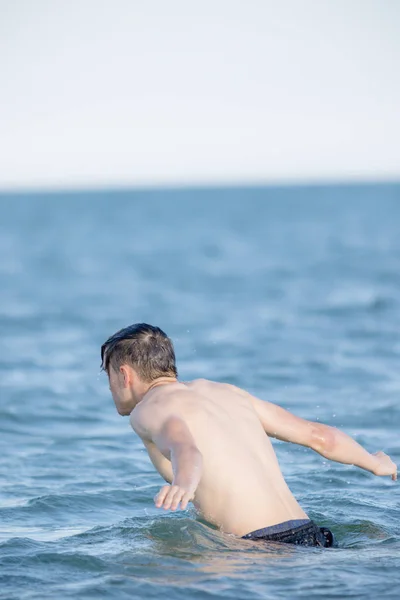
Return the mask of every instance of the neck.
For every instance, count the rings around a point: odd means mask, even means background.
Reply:
[[[143,394],[141,399],[142,399],[153,389],[162,385],[166,385],[174,383],[177,383],[178,381],[176,377],[170,377],[166,376],[164,377],[160,377],[152,381],[145,390]]]

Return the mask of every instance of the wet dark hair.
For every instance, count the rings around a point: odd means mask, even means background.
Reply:
[[[137,323],[120,330],[110,337],[101,347],[102,368],[109,374],[110,365],[117,371],[122,364],[128,364],[133,367],[141,379],[146,382],[150,382],[160,377],[177,377],[177,369],[175,363],[175,354],[172,342],[160,328],[144,323]]]

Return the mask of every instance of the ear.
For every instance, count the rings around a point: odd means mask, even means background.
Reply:
[[[133,371],[129,366],[125,365],[121,365],[119,369],[121,375],[122,375],[124,382],[124,387],[131,387],[133,383]]]

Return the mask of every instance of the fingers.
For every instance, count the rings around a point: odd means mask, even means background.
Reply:
[[[379,467],[375,473],[377,475],[386,476],[390,476],[393,481],[397,481],[397,466],[386,453],[382,451],[379,451],[374,454],[379,461]]]
[[[178,497],[179,499],[180,488],[176,486],[171,486],[168,494],[165,499],[163,506],[163,507],[166,511],[172,507],[172,503],[174,502],[176,497]],[[178,498],[178,502],[179,504],[179,500]]]
[[[175,494],[172,500],[171,505],[170,507],[172,511],[175,511],[178,507],[179,509],[179,505],[182,499],[185,494],[184,490],[180,490],[180,488]]]
[[[188,492],[184,494],[184,495],[181,502],[181,509],[184,510],[186,509],[189,502],[192,498],[192,495]]]
[[[393,481],[396,481],[397,479],[397,466],[392,460],[392,465],[394,468],[393,472],[391,477]]]
[[[163,508],[167,510],[171,508],[174,502],[174,509],[175,511],[183,494],[179,495],[180,489],[178,486],[163,486],[158,494],[155,499],[155,504],[157,508]],[[176,495],[176,500],[174,499]]]
[[[178,508],[180,503],[182,503],[181,506],[182,510],[186,509],[187,505],[190,500],[192,495],[184,490],[178,486],[163,486],[158,494],[154,499],[156,508],[163,508],[166,510],[170,509],[174,511]]]
[[[162,487],[160,491],[156,496],[154,500],[155,502],[155,507],[160,508],[163,504],[168,493],[170,489],[170,485],[167,485]]]

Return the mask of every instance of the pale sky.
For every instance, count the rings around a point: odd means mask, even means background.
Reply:
[[[400,0],[145,0],[0,0],[0,190],[20,188],[54,188],[180,184],[257,183],[324,180],[400,179]]]

